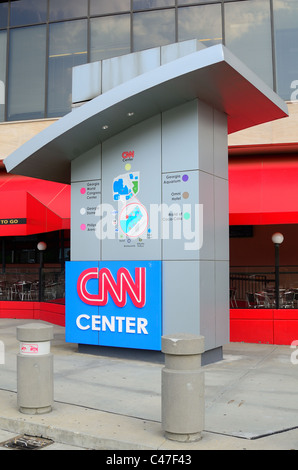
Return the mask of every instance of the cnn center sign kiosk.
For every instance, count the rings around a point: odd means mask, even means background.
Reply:
[[[73,71],[73,111],[49,127],[6,158],[5,163],[9,172],[71,184],[72,195],[71,212],[71,260],[66,267],[66,341],[81,344],[160,351],[162,335],[180,333],[204,335],[206,353],[220,358],[222,346],[229,341],[229,211],[228,188],[228,134],[255,125],[288,116],[285,103],[221,44],[205,49],[196,41],[188,41],[77,67]]]

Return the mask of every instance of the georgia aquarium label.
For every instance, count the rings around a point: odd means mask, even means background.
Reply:
[[[100,262],[82,261],[66,262],[66,321],[65,325],[66,341],[84,344],[155,350],[161,349],[161,261],[104,261]]]

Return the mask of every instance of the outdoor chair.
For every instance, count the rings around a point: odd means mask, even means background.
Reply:
[[[257,305],[257,308],[268,308],[268,301],[267,303],[265,294],[261,293],[255,293],[255,297]]]
[[[294,292],[294,305],[297,309],[298,303],[298,292],[296,289]]]
[[[248,308],[256,308],[256,304],[254,294],[252,293],[248,293],[247,291],[246,296],[247,301],[248,305]]]
[[[236,298],[236,289],[234,288],[230,288],[230,307],[233,308],[238,308]]]
[[[289,292],[285,292],[283,298],[283,303],[282,307],[285,308],[294,308],[295,293],[292,291],[287,291]]]
[[[268,290],[264,291],[265,298],[265,302],[267,306],[267,307],[274,308],[275,308],[276,301],[275,296],[275,292],[272,290]]]
[[[9,299],[12,300],[16,300],[18,295],[17,283],[13,283],[10,287],[9,292]]]
[[[33,281],[31,287],[31,298],[34,300],[38,300],[39,296],[39,281]]]
[[[32,283],[30,282],[21,282],[16,284],[17,290],[19,297],[22,301],[25,300],[32,300],[31,293],[31,287]]]
[[[0,284],[0,300],[7,300],[8,297],[9,299],[9,291],[7,285],[8,284],[4,281],[1,281]]]

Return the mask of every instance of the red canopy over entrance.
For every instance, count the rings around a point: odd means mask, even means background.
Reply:
[[[265,155],[235,156],[230,156],[229,163],[230,225],[257,225],[280,224],[298,224],[298,154]]]
[[[0,236],[17,236],[48,232],[70,228],[70,185],[51,182],[28,177],[7,174],[2,161],[0,164]]]

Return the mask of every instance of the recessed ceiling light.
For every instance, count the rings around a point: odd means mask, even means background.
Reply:
[[[102,126],[103,131],[104,130],[106,130],[110,127],[107,125],[106,125]]]
[[[127,115],[129,117],[133,116],[135,113],[133,112],[128,112]]]

